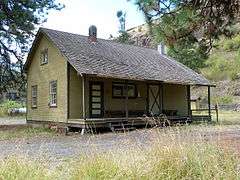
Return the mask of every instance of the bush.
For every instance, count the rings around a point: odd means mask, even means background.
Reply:
[[[8,114],[8,110],[11,109],[15,108],[19,108],[23,107],[20,103],[13,101],[6,101],[1,104],[0,105],[0,116],[6,116]]]
[[[201,70],[201,71],[208,79],[216,81],[226,80],[226,79],[230,80],[234,80],[238,78],[239,78],[240,66],[240,35],[237,35],[231,39],[225,39],[223,38],[216,43],[216,49],[215,47],[211,53],[211,54],[206,62],[206,67]]]
[[[232,51],[237,50],[240,48],[240,35],[235,36],[234,38],[225,40],[223,44],[223,49],[228,51]]]
[[[233,101],[233,97],[231,96],[226,95],[224,96],[216,96],[212,98],[213,103],[215,104],[219,104],[223,105],[232,103]]]
[[[217,81],[229,79],[231,80],[235,80],[237,78],[240,71],[240,63],[239,58],[237,53],[230,53],[214,52],[209,58],[206,63],[206,65],[207,67],[202,69],[201,71],[205,76],[211,80]]]

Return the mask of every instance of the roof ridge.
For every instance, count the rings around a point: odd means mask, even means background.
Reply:
[[[103,41],[107,41],[113,43],[123,45],[134,47],[145,49],[153,50],[154,51],[158,52],[157,49],[156,49],[149,47],[140,46],[133,44],[127,44],[123,43],[108,39],[98,38],[96,38]],[[86,35],[79,34],[65,31],[53,29],[42,27],[39,28],[40,32],[41,30],[45,31],[43,30],[48,30],[57,32],[66,33],[68,34],[80,36],[88,38],[88,36]]]

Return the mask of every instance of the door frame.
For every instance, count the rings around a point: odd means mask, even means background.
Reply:
[[[153,105],[154,105],[157,100],[156,100],[158,97],[159,103],[160,104],[157,104],[159,111],[161,114],[163,111],[163,107],[164,109],[163,102],[163,83],[147,83],[147,111],[148,115],[151,115],[151,111],[153,107]],[[150,85],[151,86],[158,86],[158,88],[157,97],[154,96],[151,91]],[[149,96],[151,93],[154,97],[154,104],[153,103],[152,107],[150,107]]]
[[[104,82],[100,81],[89,81],[89,114],[90,118],[103,118],[104,116]],[[101,109],[100,107],[101,112],[100,116],[95,116],[92,114],[92,110],[95,108],[92,108],[92,97],[96,97],[94,96],[92,94],[92,85],[100,85],[101,89],[100,90],[101,100],[100,105],[101,103]],[[98,108],[97,108],[95,109],[100,109]],[[95,96],[97,97],[99,96]]]

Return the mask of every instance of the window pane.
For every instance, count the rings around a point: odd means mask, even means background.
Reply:
[[[51,81],[50,84],[50,105],[52,106],[56,106],[57,102],[57,81]]]
[[[41,64],[44,64],[48,62],[48,49],[43,49],[45,50],[42,50],[40,55],[41,57],[40,56]]]
[[[101,92],[99,91],[92,91],[92,96],[101,96]]]
[[[101,90],[101,85],[92,85],[92,89],[95,90]]]
[[[130,97],[134,97],[135,95],[135,86],[131,85],[129,85],[128,88],[128,96]]]
[[[92,110],[92,114],[95,115],[100,115],[101,114],[101,110]]]
[[[101,104],[99,103],[92,103],[92,108],[101,108]]]
[[[36,107],[37,105],[37,86],[32,86],[32,107]]]
[[[119,96],[119,97],[123,95],[123,86],[113,86],[113,96]]]
[[[101,97],[92,97],[92,102],[101,102]]]

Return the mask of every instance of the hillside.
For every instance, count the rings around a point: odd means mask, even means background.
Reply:
[[[200,70],[201,73],[215,84],[216,84],[216,88],[213,88],[212,99],[212,103],[217,103],[220,105],[230,105],[233,107],[239,106],[240,102],[240,35],[237,35],[231,39],[223,38],[216,43],[210,55],[210,56],[206,62],[206,67]],[[206,95],[202,91],[200,88],[195,88],[193,92],[198,95],[203,97],[203,99],[206,99]]]

